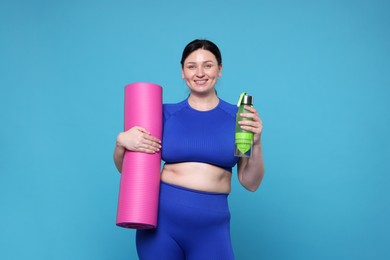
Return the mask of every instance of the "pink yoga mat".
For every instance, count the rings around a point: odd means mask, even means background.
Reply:
[[[121,176],[116,224],[121,227],[139,229],[148,229],[157,227],[157,221],[160,179],[161,153],[150,154],[138,152],[126,151],[124,157]],[[135,126],[140,126],[145,128],[154,136],[161,140],[162,136],[162,87],[157,84],[138,82],[130,84],[125,87],[124,126],[125,131]]]

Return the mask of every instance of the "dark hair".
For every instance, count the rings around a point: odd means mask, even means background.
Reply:
[[[219,49],[216,44],[208,40],[203,39],[205,40],[196,39],[189,43],[187,45],[184,49],[182,54],[181,63],[182,67],[184,66],[184,62],[187,57],[193,52],[199,49],[207,50],[214,54],[219,65],[223,64],[222,63],[222,57]]]

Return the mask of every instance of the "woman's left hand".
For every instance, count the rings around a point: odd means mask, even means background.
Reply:
[[[255,108],[254,108],[250,106],[244,106],[245,110],[250,111],[250,113],[241,113],[240,116],[245,118],[252,119],[251,121],[249,120],[242,120],[238,122],[242,129],[248,131],[253,132],[254,134],[254,144],[260,144],[261,139],[261,135],[263,126],[262,121],[260,117]]]

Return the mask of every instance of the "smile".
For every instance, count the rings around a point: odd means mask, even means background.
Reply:
[[[199,85],[203,85],[208,81],[206,80],[194,80],[195,83]]]

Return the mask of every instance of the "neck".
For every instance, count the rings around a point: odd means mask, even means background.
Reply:
[[[204,111],[210,110],[214,108],[218,105],[219,101],[219,99],[214,92],[213,94],[206,96],[198,96],[192,93],[190,95],[188,99],[188,101],[191,107],[197,110]]]

